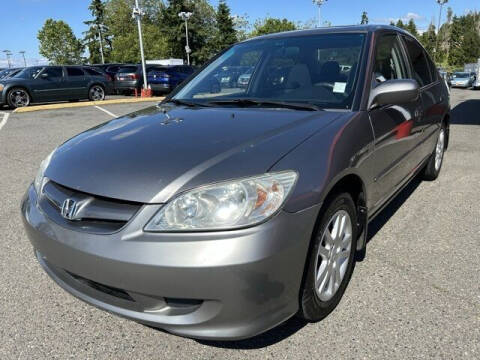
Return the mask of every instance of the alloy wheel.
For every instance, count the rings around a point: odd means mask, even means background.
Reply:
[[[323,233],[317,252],[315,268],[315,290],[320,300],[327,301],[331,299],[338,290],[345,276],[348,266],[352,244],[352,224],[350,216],[345,210],[338,210],[331,218]]]
[[[30,99],[28,94],[25,90],[21,89],[16,89],[12,91],[9,93],[10,102],[13,106],[17,108],[20,107],[24,107],[29,105]]]
[[[94,101],[96,101],[103,100],[105,95],[104,96],[104,91],[102,87],[97,85],[95,86],[93,86],[90,90],[90,99]]]

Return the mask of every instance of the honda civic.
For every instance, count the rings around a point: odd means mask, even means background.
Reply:
[[[448,90],[426,50],[408,33],[395,27],[368,25],[296,31],[262,36],[233,45],[212,60],[156,106],[123,116],[81,133],[62,144],[46,157],[20,205],[25,227],[39,264],[60,287],[87,303],[129,319],[187,337],[226,340],[248,338],[271,329],[295,315],[311,323],[325,318],[339,304],[351,277],[355,262],[365,256],[368,224],[415,175],[433,181],[441,170],[444,152],[448,145],[450,111]],[[223,68],[251,67],[248,85],[240,87],[222,83],[215,77]]]

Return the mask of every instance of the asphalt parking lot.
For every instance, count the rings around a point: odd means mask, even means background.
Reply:
[[[452,120],[450,145],[440,177],[436,182],[413,181],[370,226],[367,258],[357,265],[346,294],[336,310],[320,323],[306,324],[294,319],[265,334],[250,340],[230,343],[198,341],[174,336],[109,314],[87,305],[67,294],[46,275],[34,259],[31,246],[22,227],[19,212],[20,199],[34,176],[41,160],[57,145],[79,132],[120,115],[148,106],[153,103],[126,104],[24,113],[0,113],[0,314],[0,359],[58,359],[70,358],[93,359],[302,359],[416,358],[480,359],[480,190],[480,91],[456,90],[452,91]]]

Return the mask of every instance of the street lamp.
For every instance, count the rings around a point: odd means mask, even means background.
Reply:
[[[191,12],[180,12],[178,15],[181,19],[185,21],[186,42],[185,50],[187,55],[187,64],[190,65],[190,56],[191,50],[189,46],[188,26],[188,22],[189,18],[194,14]]]
[[[440,7],[439,14],[438,24],[437,31],[435,58],[435,61],[437,61],[437,55],[439,52],[439,41],[440,29],[442,13],[443,8],[444,4],[448,3],[448,0],[436,0]]]
[[[145,60],[143,45],[142,33],[141,22],[141,16],[145,15],[139,5],[139,0],[135,0],[135,7],[133,8],[133,12],[132,16],[137,20],[138,31],[139,37],[139,43],[140,47],[141,57],[143,76],[143,86],[145,90],[148,88],[147,81],[146,67]]]
[[[321,7],[327,0],[313,0],[313,3],[318,6],[318,27],[321,27]]]
[[[9,51],[11,50],[3,50],[4,54],[5,53],[7,59],[8,65],[8,67],[11,68],[11,65],[10,56],[13,54]]]
[[[21,53],[24,61],[24,67],[27,67],[25,55],[26,52],[22,50],[23,51],[19,51],[20,55]]]

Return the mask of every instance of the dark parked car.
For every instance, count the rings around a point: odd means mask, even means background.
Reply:
[[[191,75],[194,73],[194,69],[192,66],[184,65],[178,66],[158,66],[152,67],[147,70],[147,82],[151,88],[155,92],[159,92],[163,93],[172,91],[176,87]]]
[[[103,100],[106,94],[111,92],[111,81],[107,75],[99,70],[90,67],[82,66],[35,66],[25,68],[12,78],[0,80],[0,104],[7,104],[13,108],[27,106],[31,103],[40,102],[87,99],[94,100]]]
[[[143,84],[142,74],[142,66],[137,64],[127,64],[120,67],[115,74],[114,87],[116,93],[130,93],[136,90],[140,90]],[[149,67],[147,67],[147,74],[149,70]]]
[[[395,27],[370,25],[319,29],[273,34],[238,43],[207,64],[195,77],[178,88],[160,104],[114,120],[84,132],[63,143],[44,160],[22,203],[23,222],[40,264],[61,287],[86,302],[119,315],[184,336],[211,339],[241,339],[261,333],[296,315],[308,321],[322,320],[337,306],[351,277],[355,261],[365,255],[368,224],[417,173],[429,181],[438,177],[448,143],[450,111],[448,89],[423,47],[408,33]],[[219,88],[216,76],[224,66],[254,67],[248,88]]]

